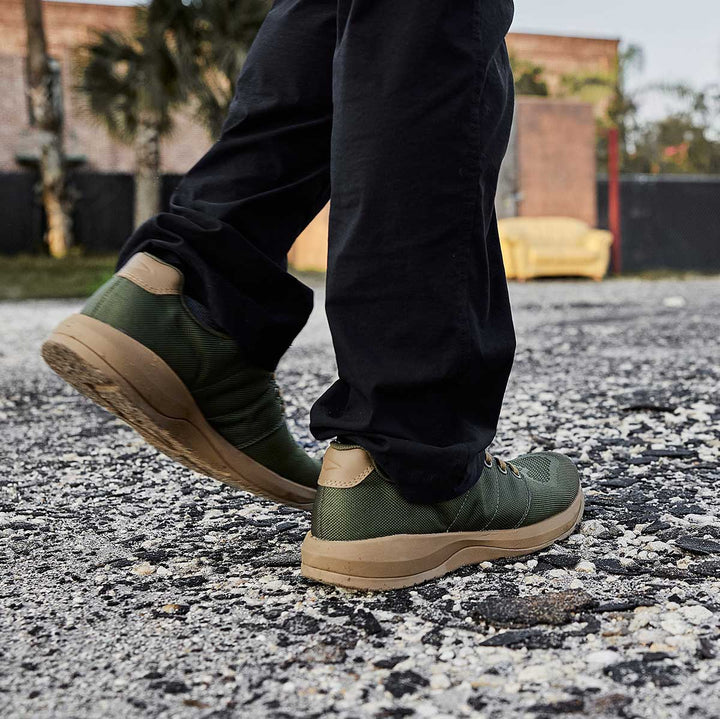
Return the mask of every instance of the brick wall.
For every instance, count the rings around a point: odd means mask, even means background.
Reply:
[[[44,19],[49,52],[54,56],[62,56],[66,51],[90,40],[92,28],[128,30],[132,27],[133,8],[120,6],[98,5],[90,3],[55,2],[44,2]],[[0,53],[14,55],[25,55],[26,35],[23,0],[3,0],[0,9]]]
[[[542,66],[550,83],[555,88],[559,79],[565,74],[588,72],[611,73],[616,69],[619,43],[619,39],[592,38],[521,33],[511,33],[507,39],[509,52],[516,57]]]
[[[77,47],[92,39],[92,29],[111,29],[130,30],[133,22],[133,8],[84,3],[44,2],[46,34],[50,53],[61,63],[66,113],[66,153],[87,157],[86,169],[105,171],[132,171],[135,165],[133,152],[131,148],[111,138],[94,117],[88,112],[84,98],[75,90],[77,66],[75,55]],[[3,101],[0,105],[0,170],[17,170],[16,153],[32,154],[36,145],[34,134],[27,124],[27,106],[24,92],[24,60],[26,40],[23,0],[0,0],[0,91]],[[169,173],[184,173],[204,152],[211,142],[207,134],[187,113],[178,113],[174,134],[162,144],[162,169]]]
[[[92,29],[131,29],[134,9],[129,7],[67,2],[44,2],[46,30],[50,53],[61,62],[65,90],[66,124],[66,147],[69,154],[85,156],[90,170],[133,171],[134,161],[132,150],[111,138],[88,112],[82,97],[73,90],[75,65],[74,56],[75,48],[92,38]],[[0,171],[17,169],[15,158],[17,152],[31,153],[36,143],[28,127],[23,75],[26,35],[22,0],[0,0],[0,96],[4,99],[0,106]],[[589,72],[611,72],[616,65],[618,41],[608,40],[514,33],[507,38],[510,51],[515,57],[532,61],[542,66],[552,93],[560,89],[562,75]],[[163,170],[172,173],[183,173],[200,157],[209,145],[209,139],[203,128],[185,113],[178,116],[175,134],[163,143]],[[600,99],[597,112],[602,111],[604,101]]]
[[[513,58],[531,63],[541,67],[543,71],[543,79],[547,84],[551,96],[563,94],[563,77],[568,75],[582,77],[588,75],[614,77],[616,73],[620,40],[616,39],[590,38],[521,33],[511,33],[507,39],[508,50]],[[592,102],[597,116],[603,115],[606,111],[613,92],[608,88],[596,87],[584,89],[581,99]]]
[[[27,104],[24,85],[24,64],[22,58],[18,56],[0,54],[0,95],[3,99],[0,103],[0,170],[8,170],[17,169],[14,159],[14,152],[28,118]]]
[[[595,183],[593,106],[559,101],[539,102],[520,97],[517,122],[517,179],[522,195],[516,210],[523,215],[568,214],[595,223]],[[91,29],[131,29],[134,9],[127,7],[65,2],[44,2],[45,21],[50,53],[61,62],[65,95],[67,153],[87,157],[86,170],[132,172],[135,163],[132,149],[112,139],[86,109],[84,98],[73,89],[76,69],[75,50],[92,37]],[[27,127],[27,109],[24,91],[24,62],[26,35],[22,0],[0,0],[0,171],[17,170],[16,153],[32,153],[35,143],[32,131]],[[618,41],[512,33],[508,38],[509,51],[517,58],[527,60],[542,66],[551,92],[559,92],[565,74],[610,73],[616,66]],[[182,174],[202,155],[210,143],[207,133],[187,114],[179,114],[174,135],[162,144],[163,171]],[[326,209],[308,229],[293,251],[296,263],[319,269],[324,265],[327,237],[327,213]],[[603,98],[594,105],[597,114],[603,111]]]
[[[520,97],[517,102],[516,117],[516,168],[519,191],[518,214],[522,216],[566,216],[584,220],[594,226],[597,221],[596,184],[595,123],[592,104],[571,100]]]

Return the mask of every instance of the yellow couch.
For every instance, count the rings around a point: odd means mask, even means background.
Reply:
[[[587,276],[599,281],[608,269],[612,236],[610,232],[591,228],[587,223],[577,219],[557,217],[518,217],[499,220],[499,228],[502,251],[507,276],[521,281],[534,277],[549,276]]]

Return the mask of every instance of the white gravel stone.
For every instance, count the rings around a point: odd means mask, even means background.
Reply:
[[[666,614],[660,623],[662,629],[672,635],[679,635],[687,633],[689,630],[689,625],[677,612],[670,612],[672,613]]]
[[[710,610],[700,605],[690,605],[681,607],[679,610],[685,620],[694,625],[699,625],[710,621],[714,616]]]
[[[433,674],[430,681],[430,687],[434,690],[442,690],[447,689],[451,686],[451,682],[449,678],[446,674]]]
[[[581,533],[587,536],[596,537],[605,533],[607,529],[603,523],[597,520],[588,520],[583,522],[580,528]]]
[[[551,666],[544,664],[526,666],[518,672],[518,681],[523,684],[530,683],[540,683],[545,682],[552,676],[553,670]]]
[[[599,650],[588,653],[584,658],[588,665],[592,667],[597,667],[610,665],[618,661],[619,656],[617,652],[609,650]]]
[[[136,565],[131,568],[131,572],[140,576],[148,576],[156,572],[157,568],[153,565],[147,562],[143,562]]]
[[[50,328],[79,306],[77,302],[0,303],[0,563],[0,620],[3,638],[0,692],[3,719],[56,719],[258,717],[373,719],[378,716],[473,717],[556,715],[569,699],[583,703],[577,716],[632,716],[641,719],[671,719],[681,713],[697,719],[718,719],[720,664],[718,555],[693,553],[673,545],[680,537],[720,539],[720,426],[717,349],[709,338],[720,336],[720,279],[690,281],[544,282],[510,286],[519,346],[493,451],[505,460],[532,450],[565,448],[581,467],[587,502],[582,532],[531,557],[481,565],[411,589],[384,594],[349,592],[308,582],[299,576],[299,546],[310,525],[308,516],[218,484],[177,465],[149,447],[128,428],[72,391],[42,365],[37,349]],[[307,416],[313,401],[333,380],[336,371],[319,288],[315,314],[278,369],[293,433],[315,455],[324,450],[309,434]],[[684,297],[686,308],[663,305],[666,297]]]

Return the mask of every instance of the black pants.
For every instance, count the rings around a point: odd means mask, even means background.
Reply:
[[[312,292],[286,271],[286,254],[298,234],[331,197],[327,308],[340,376],[312,408],[311,429],[320,440],[338,436],[364,446],[412,501],[437,501],[458,495],[472,485],[481,470],[483,451],[493,438],[514,351],[514,334],[493,206],[499,167],[507,145],[513,108],[513,86],[504,39],[513,15],[511,0],[276,0],[249,53],[221,139],[187,175],[172,199],[171,208],[140,227],[122,251],[121,264],[136,251],[148,251],[183,269],[188,294],[206,305],[218,323],[240,343],[253,363],[272,369],[305,323],[312,308]]]

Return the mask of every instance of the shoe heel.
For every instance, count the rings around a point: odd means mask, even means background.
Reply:
[[[58,375],[81,393],[131,426],[147,441],[166,455],[192,469],[238,488],[303,509],[311,509],[316,490],[295,483],[280,476],[256,462],[229,443],[209,425],[186,386],[164,360],[142,344],[108,324],[82,314],[75,314],[61,323],[42,346],[42,358]]]
[[[58,326],[43,345],[41,351],[44,361],[62,378],[81,392],[118,415],[112,400],[123,394],[139,406],[159,412],[170,418],[185,419],[192,415],[194,400],[181,380],[161,358],[143,345],[110,325],[88,316],[77,314],[69,317]]]

